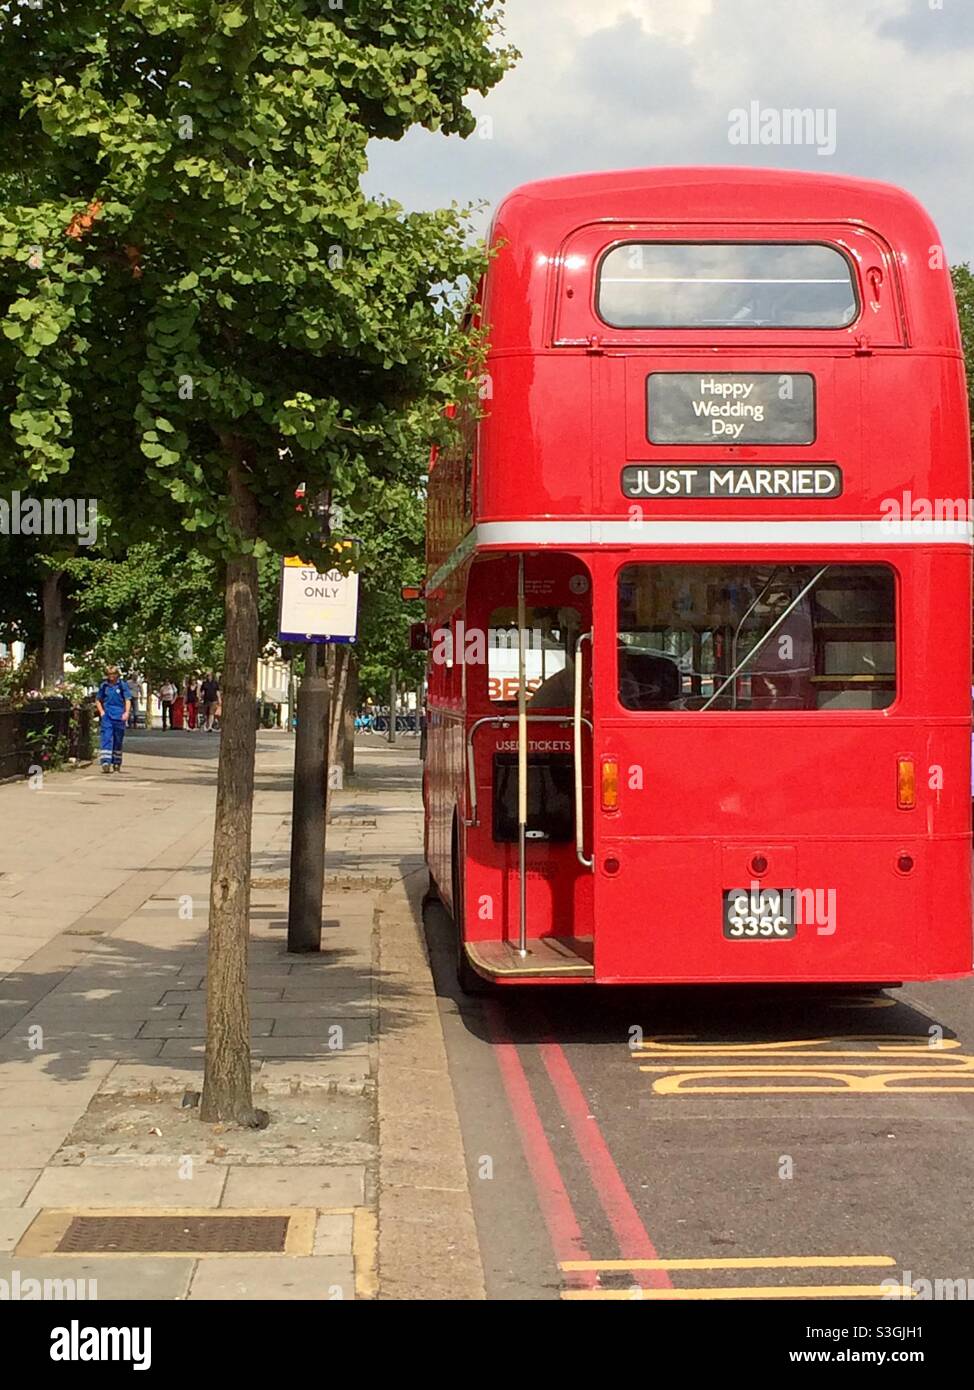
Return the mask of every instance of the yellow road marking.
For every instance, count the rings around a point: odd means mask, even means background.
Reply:
[[[660,1055],[729,1056],[769,1053],[791,1055],[791,1049],[797,1050],[797,1055],[806,1056],[805,1049],[832,1049],[836,1044],[857,1042],[877,1044],[874,1052],[886,1055],[936,1054],[961,1048],[960,1040],[944,1038],[932,1046],[929,1038],[920,1037],[912,1039],[897,1035],[868,1034],[864,1035],[841,1035],[823,1038],[803,1039],[783,1039],[759,1042],[709,1043],[694,1042],[692,1038],[661,1038],[647,1040],[640,1049],[631,1050],[634,1058]],[[854,1056],[871,1054],[861,1049],[852,1049],[817,1051],[815,1056]]]
[[[373,1209],[365,1207],[356,1207],[353,1216],[353,1256],[356,1300],[377,1298],[377,1216]]]
[[[612,1260],[566,1261],[559,1264],[560,1269],[566,1272],[594,1271],[699,1270],[814,1268],[873,1267],[895,1267],[896,1259],[888,1256],[770,1256],[766,1257],[740,1257]]]
[[[969,1093],[974,1091],[974,1071],[970,1072],[970,1084],[958,1086],[930,1084],[930,1069],[880,1070],[880,1075],[860,1076],[847,1072],[802,1067],[700,1068],[690,1069],[666,1068],[678,1074],[662,1077],[653,1083],[654,1093],[662,1095],[682,1095],[768,1093],[884,1093],[888,1094],[945,1093]],[[824,1085],[782,1085],[771,1078],[797,1077],[819,1078],[832,1083]],[[742,1079],[766,1077],[767,1081],[758,1085],[726,1084],[726,1078],[733,1077]],[[895,1086],[891,1083],[917,1081],[927,1084]],[[707,1080],[725,1083],[716,1085],[692,1084]],[[943,1072],[946,1077],[957,1073],[954,1068]],[[664,1070],[660,1068],[643,1068],[640,1070]]]
[[[620,1289],[562,1290],[560,1297],[565,1300],[640,1301],[691,1301],[716,1300],[842,1298],[884,1298],[915,1297],[915,1291],[907,1286],[859,1285],[835,1285],[713,1287],[709,1288]]]
[[[760,1058],[797,1058],[807,1061],[813,1061],[819,1058],[841,1058],[845,1059],[877,1057],[891,1060],[901,1058],[917,1059],[929,1057],[928,1065],[945,1067],[954,1064],[956,1070],[966,1070],[974,1060],[974,1055],[963,1053],[954,1053],[948,1056],[940,1055],[939,1049],[880,1049],[872,1053],[861,1049],[833,1050],[824,1049],[813,1052],[806,1052],[788,1047],[773,1051],[758,1051],[742,1047],[731,1050],[689,1049],[664,1053],[647,1051],[633,1052],[634,1060],[668,1056],[707,1057],[717,1061],[723,1058],[746,1057],[754,1055]],[[852,1063],[852,1065],[867,1065],[864,1063]]]
[[[876,997],[872,996],[854,996],[847,999],[837,999],[829,1002],[828,1007],[832,1009],[874,1009],[895,1007],[899,1001],[893,998],[885,996]]]
[[[928,1039],[876,1034],[740,1043],[697,1043],[679,1037],[652,1039],[631,1054],[643,1072],[659,1074],[652,1087],[654,1094],[669,1095],[896,1093],[969,1093],[974,1091],[974,1056],[960,1051],[961,1043],[955,1039],[941,1039],[932,1047]],[[829,1059],[842,1059],[840,1065],[828,1066]],[[841,1047],[855,1043],[872,1045],[868,1047]],[[798,1061],[798,1065],[787,1065],[789,1059]],[[962,1084],[948,1084],[958,1078]]]

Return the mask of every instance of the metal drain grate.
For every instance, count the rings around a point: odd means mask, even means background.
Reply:
[[[72,1254],[138,1253],[284,1253],[290,1217],[286,1216],[236,1216],[215,1214],[208,1216],[74,1216],[55,1248],[57,1253]]]

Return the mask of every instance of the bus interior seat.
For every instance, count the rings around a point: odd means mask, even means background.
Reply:
[[[639,710],[661,709],[680,699],[681,692],[681,674],[676,662],[664,656],[638,651],[626,646],[620,646],[619,689],[621,701],[627,708]]]

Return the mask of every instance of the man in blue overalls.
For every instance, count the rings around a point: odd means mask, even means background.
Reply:
[[[124,736],[132,704],[131,690],[116,666],[107,666],[106,678],[99,686],[96,697],[96,705],[100,719],[100,762],[103,773],[120,772],[122,764],[122,753]]]

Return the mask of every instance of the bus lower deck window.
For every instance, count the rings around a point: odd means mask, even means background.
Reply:
[[[828,563],[814,564],[635,564],[621,570],[618,589],[618,697],[623,708],[640,711],[715,711],[883,709],[894,703],[897,685],[895,581],[890,566]]]
[[[598,313],[609,326],[634,329],[693,328],[717,329],[756,328],[808,329],[848,327],[858,317],[859,307],[850,264],[839,250],[828,245],[801,243],[706,243],[632,242],[612,249],[601,262],[598,289]]]

